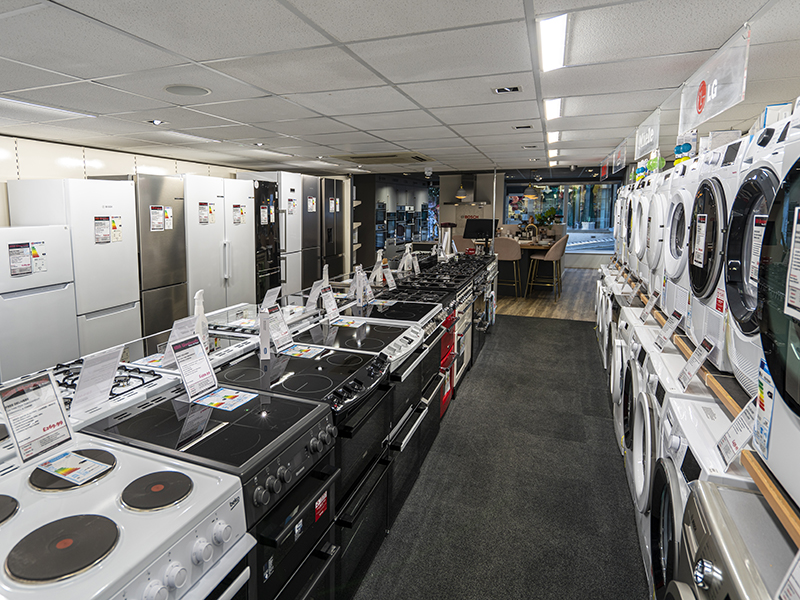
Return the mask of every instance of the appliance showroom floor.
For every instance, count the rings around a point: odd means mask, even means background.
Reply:
[[[572,598],[645,599],[647,589],[622,457],[615,446],[609,396],[592,323],[499,315],[479,358],[461,384],[411,494],[356,596],[356,600],[417,600],[421,598],[485,599],[559,599]]]
[[[562,294],[555,303],[553,287],[536,286],[525,298],[504,294],[513,294],[513,286],[504,286],[500,288],[501,294],[498,299],[497,314],[503,314],[521,316],[532,316],[555,319],[595,322],[595,314],[593,305],[595,289],[595,283],[598,277],[597,269],[585,269],[570,268],[563,269],[562,282]],[[527,276],[526,272],[523,277]]]

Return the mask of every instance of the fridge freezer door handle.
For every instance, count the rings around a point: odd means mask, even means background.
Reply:
[[[280,242],[281,248],[280,247],[281,252],[286,252],[287,236],[287,210],[278,210],[279,217],[279,224],[281,240]],[[280,222],[281,216],[282,218],[282,222]]]
[[[286,276],[286,272],[288,268],[287,257],[283,256],[281,256],[280,261],[282,262],[281,273],[281,283],[286,285],[287,281]]]
[[[231,278],[230,259],[230,242],[226,240],[223,243],[223,278],[226,282]]]

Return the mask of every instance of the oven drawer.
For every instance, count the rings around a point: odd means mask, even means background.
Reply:
[[[422,441],[423,435],[422,430],[430,411],[430,406],[420,402],[389,446],[389,453],[391,460],[389,483],[390,487],[389,496],[389,527],[392,526],[416,481],[419,473],[419,469],[424,459]]]
[[[419,349],[411,353],[408,358],[391,376],[394,387],[394,392],[389,426],[390,430],[398,425],[410,407],[419,401],[420,390],[422,385],[421,364],[424,359],[423,355],[424,349]]]
[[[421,405],[430,407],[429,408],[426,418],[421,427],[420,436],[421,453],[423,462],[439,433],[440,423],[440,417],[438,408],[440,403],[441,390],[445,382],[444,376],[440,374],[434,378],[424,390]]]
[[[331,527],[328,533],[315,550],[311,552],[292,578],[283,589],[276,600],[335,600],[334,587],[335,563],[340,553],[340,547],[334,544],[335,528]]]

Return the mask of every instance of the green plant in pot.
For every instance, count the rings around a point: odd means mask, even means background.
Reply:
[[[556,220],[556,215],[557,211],[556,207],[552,207],[541,213],[536,214],[535,217],[537,226],[542,227],[550,227]]]

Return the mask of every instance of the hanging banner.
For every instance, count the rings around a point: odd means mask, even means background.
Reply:
[[[661,109],[657,108],[636,130],[635,147],[634,159],[637,160],[659,148],[660,122],[660,115]]]
[[[699,69],[685,83],[682,90],[678,134],[682,135],[744,100],[745,96],[747,69],[750,40],[750,28],[746,24],[743,29],[726,45],[721,48]]]
[[[616,147],[613,153],[613,167],[612,171],[614,175],[615,174],[620,171],[624,169],[626,165],[627,155],[627,138]]]
[[[600,181],[603,181],[608,178],[610,169],[608,168],[611,163],[611,154],[601,161],[600,170]]]

